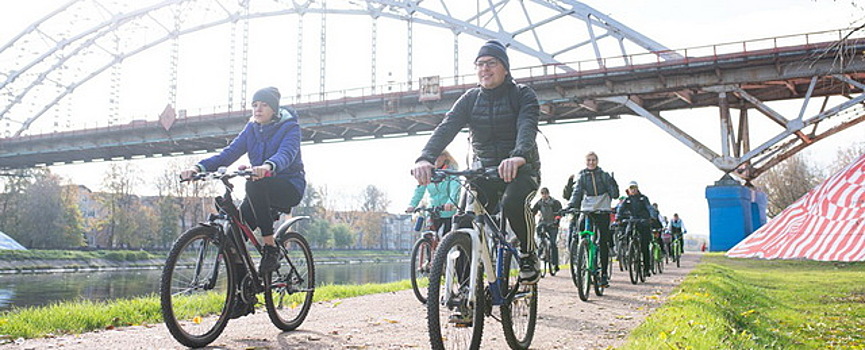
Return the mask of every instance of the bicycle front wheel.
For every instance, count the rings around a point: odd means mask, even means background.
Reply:
[[[422,304],[426,304],[427,300],[428,286],[428,281],[432,260],[432,243],[430,238],[421,238],[416,243],[413,248],[411,255],[411,262],[410,279],[413,290],[416,297]]]
[[[294,330],[304,321],[312,305],[315,287],[314,261],[309,245],[303,236],[296,232],[287,232],[279,237],[278,243],[280,250],[280,267],[268,275],[264,276],[265,294],[265,302],[270,319],[275,326],[284,331]]]
[[[219,229],[211,227],[199,226],[184,233],[175,241],[169,254],[161,276],[160,291],[160,299],[163,318],[168,330],[177,341],[186,346],[195,348],[206,346],[217,338],[224,329],[229,319],[232,287],[235,283],[231,269],[233,264],[229,264],[219,241]]]
[[[658,274],[662,274],[663,273],[663,269],[665,262],[665,256],[662,249],[659,245],[656,244],[655,247],[655,270],[656,268]]]
[[[588,241],[584,239],[579,242],[577,248],[576,259],[572,263],[572,265],[576,265],[574,279],[575,284],[577,288],[580,300],[584,301],[588,301],[591,284],[591,273],[589,269],[589,260]]]
[[[537,307],[538,299],[537,284],[527,285],[519,284],[519,275],[520,267],[516,257],[509,251],[505,251],[502,258],[507,276],[501,276],[508,284],[504,287],[506,301],[500,306],[501,320],[506,340],[511,349],[528,349],[532,341],[537,318]]]
[[[474,298],[470,298],[471,252],[471,238],[466,232],[456,231],[448,234],[440,243],[436,251],[429,280],[427,310],[428,325],[431,345],[432,349],[479,349],[483,332],[484,320],[485,300],[482,276],[483,276],[482,266],[477,266],[477,276],[475,282]]]
[[[637,284],[639,280],[642,273],[641,258],[641,253],[639,249],[639,242],[635,240],[631,240],[628,245],[628,251],[629,273],[629,277],[632,284]]]

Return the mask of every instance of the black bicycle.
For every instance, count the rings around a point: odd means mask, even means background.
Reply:
[[[414,213],[427,213],[427,228],[419,227],[422,231],[421,236],[414,245],[411,254],[411,262],[410,279],[413,290],[416,297],[422,304],[426,304],[427,300],[428,284],[428,278],[431,270],[433,254],[445,232],[443,232],[444,226],[440,227],[436,227],[437,220],[443,210],[443,205],[430,208],[423,207],[414,209]],[[425,216],[419,216],[417,220],[424,220]]]
[[[552,259],[552,254],[553,248],[551,239],[549,235],[556,234],[557,225],[550,223],[540,223],[536,229],[536,238],[538,259],[541,264],[541,277],[544,277],[548,271],[551,276],[555,276],[558,266],[554,265]]]
[[[295,329],[303,322],[311,307],[315,288],[313,257],[307,241],[299,233],[290,231],[292,224],[309,217],[293,217],[281,225],[275,233],[275,239],[280,251],[280,268],[269,274],[260,276],[247,247],[247,240],[260,254],[262,248],[252,231],[241,219],[239,211],[232,199],[233,185],[228,181],[235,177],[251,178],[252,172],[248,170],[226,171],[221,167],[218,172],[201,172],[192,177],[190,181],[217,179],[223,183],[226,189],[223,195],[215,198],[218,213],[209,215],[207,221],[185,232],[175,241],[169,254],[161,277],[160,294],[162,314],[168,330],[177,341],[188,347],[203,347],[215,340],[222,332],[230,319],[255,311],[254,306],[262,300],[257,296],[262,292],[268,314],[273,324],[281,330],[288,331]]]

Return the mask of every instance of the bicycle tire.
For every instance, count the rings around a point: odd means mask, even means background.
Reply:
[[[549,261],[548,265],[550,276],[555,276],[557,272],[558,266],[552,262],[552,254],[553,246],[550,242],[547,246]]]
[[[296,232],[286,232],[278,238],[280,253],[280,267],[271,273],[264,276],[265,294],[265,302],[269,317],[275,326],[284,331],[290,331],[295,329],[303,323],[309,312],[313,302],[315,287],[314,259],[309,244],[303,236]]]
[[[577,248],[576,261],[577,266],[576,269],[575,284],[577,288],[580,300],[584,301],[588,301],[590,288],[592,283],[592,275],[589,269],[589,261],[588,240],[582,239],[579,243]]]
[[[428,283],[430,268],[432,261],[432,244],[431,239],[427,237],[423,237],[416,242],[412,250],[411,259],[410,280],[414,294],[419,301],[425,305],[427,301]]]
[[[502,325],[506,340],[511,349],[528,349],[533,339],[537,318],[538,295],[537,284],[525,285],[519,283],[519,276],[520,266],[516,258],[509,251],[505,251],[503,259],[508,276],[503,276],[507,282],[505,288],[507,292],[505,301],[500,308]]]
[[[186,231],[173,244],[162,272],[160,286],[160,301],[163,318],[170,333],[177,341],[186,346],[195,348],[207,346],[221,334],[227,324],[235,299],[231,296],[235,286],[233,266],[227,259],[227,255],[219,241],[220,231],[215,227],[199,226]]]
[[[476,279],[475,300],[468,300],[471,253],[472,249],[470,235],[463,231],[454,231],[445,236],[436,251],[430,276],[428,292],[427,315],[431,349],[479,349],[483,333],[484,319],[486,305],[483,283],[483,268],[479,265]],[[448,300],[442,300],[446,287],[456,294]],[[446,267],[450,256],[453,260],[453,271],[449,271]],[[446,278],[445,274],[450,274],[452,285],[445,287]],[[467,320],[466,314],[472,314],[471,320]],[[443,317],[445,322],[441,322]]]
[[[657,273],[662,275],[665,262],[665,255],[660,245],[656,244],[655,250],[656,249],[657,250],[655,255],[657,258],[655,262]]]
[[[637,284],[640,278],[641,271],[640,260],[639,242],[632,240],[628,244],[629,258],[629,274],[630,280],[632,284]]]
[[[579,283],[577,280],[577,274],[578,276],[577,268],[579,264],[579,260],[577,258],[577,253],[579,249],[579,241],[578,237],[570,240],[570,244],[568,248],[570,262],[569,267],[571,278],[573,283],[576,288],[579,288]]]
[[[681,267],[680,266],[680,262],[682,253],[681,246],[678,244],[681,242],[674,242],[675,247],[673,248],[675,253],[674,254],[674,258],[676,265],[677,268]]]
[[[545,240],[541,239],[537,242],[539,243],[538,250],[538,259],[541,264],[540,273],[541,278],[545,278],[547,269],[549,266],[549,261],[550,257],[548,254],[548,244]]]

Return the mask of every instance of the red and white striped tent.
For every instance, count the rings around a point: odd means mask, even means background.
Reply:
[[[816,187],[727,252],[725,256],[740,258],[788,259],[805,259],[823,261],[865,261],[865,153],[855,161]]]

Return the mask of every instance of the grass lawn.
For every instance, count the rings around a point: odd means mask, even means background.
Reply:
[[[830,262],[730,259],[717,252],[704,256],[703,260],[671,295],[667,303],[632,332],[624,349],[865,349],[865,263],[836,263]]]

